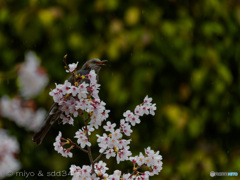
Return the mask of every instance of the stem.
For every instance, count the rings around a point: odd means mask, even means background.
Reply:
[[[75,143],[70,140],[69,139],[70,144],[74,146],[76,148],[86,153],[88,153],[88,151],[82,148]]]
[[[64,54],[63,62],[64,60],[65,68],[70,72],[69,66],[68,65],[66,61],[67,57],[67,53],[65,56]],[[75,73],[74,72],[76,71],[72,72],[71,72],[73,79],[73,83],[74,81],[73,85],[74,84],[76,81]]]
[[[92,168],[92,173],[94,173],[94,164],[91,151],[91,149],[88,145],[88,154]]]
[[[143,166],[145,166],[145,164],[142,165],[137,167],[132,173],[129,178],[130,178],[134,175],[137,174],[138,170]]]
[[[94,163],[95,163],[100,160],[100,159],[103,155],[108,149],[107,147],[93,162]]]
[[[94,173],[94,164],[91,151],[91,147],[89,146],[87,146],[88,150],[88,154],[89,158],[92,168],[92,173]],[[90,138],[89,138],[87,126],[87,122],[90,118],[90,116],[89,114],[87,120],[84,115],[85,114],[82,115],[85,125],[85,129],[87,138],[90,143]]]
[[[82,148],[75,143],[70,139],[69,138],[65,139],[66,138],[60,138],[65,141],[66,141],[66,144],[68,144],[72,145],[76,148],[86,153],[88,153],[88,151]]]

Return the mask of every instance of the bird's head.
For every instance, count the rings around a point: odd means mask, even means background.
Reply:
[[[96,73],[98,73],[102,66],[104,66],[107,61],[108,60],[102,60],[102,61],[98,59],[90,59],[92,60],[88,60],[82,67],[83,70],[95,70]]]

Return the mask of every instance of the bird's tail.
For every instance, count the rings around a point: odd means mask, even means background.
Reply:
[[[58,104],[56,103],[54,103],[50,109],[50,110],[46,119],[45,122],[44,126],[42,127],[40,131],[33,135],[32,139],[37,145],[41,144],[46,135],[51,128],[52,126],[59,117],[62,112],[61,111],[59,108]]]
[[[41,144],[46,135],[51,128],[52,124],[50,122],[52,121],[48,120],[46,122],[39,132],[35,133],[32,138],[33,142],[34,142],[38,145]]]

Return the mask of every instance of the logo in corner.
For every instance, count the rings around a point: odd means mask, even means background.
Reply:
[[[214,177],[215,176],[215,172],[213,171],[211,171],[210,174],[211,177]]]

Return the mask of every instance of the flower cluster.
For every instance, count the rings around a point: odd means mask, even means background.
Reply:
[[[77,63],[73,63],[68,65],[68,67],[66,71],[67,73],[71,73],[75,71],[76,71],[76,70],[78,63],[77,61]]]
[[[9,173],[12,173],[20,169],[20,165],[19,161],[15,158],[15,156],[18,152],[19,148],[19,145],[15,138],[9,136],[6,130],[0,129],[0,140],[1,144],[0,149],[0,177],[1,179],[9,175]]]
[[[37,95],[44,89],[47,84],[49,80],[45,71],[42,67],[40,67],[38,60],[38,58],[35,53],[30,51],[26,54],[25,61],[20,67],[19,72],[18,70],[19,81],[21,89],[21,95],[24,97],[29,98],[33,97]]]
[[[119,163],[121,161],[128,160],[128,157],[132,154],[130,150],[129,152],[129,145],[131,140],[122,139],[123,136],[121,131],[118,129],[114,130],[115,125],[116,126],[115,122],[114,124],[112,124],[109,122],[108,121],[106,126],[104,126],[104,128],[105,130],[110,132],[110,134],[108,136],[105,132],[102,136],[97,135],[98,138],[97,141],[99,144],[100,149],[99,152],[102,153],[106,154],[106,158],[108,159],[111,157],[116,157],[117,159],[117,163]]]
[[[86,179],[97,180],[103,179],[114,180],[120,180],[120,179],[124,180],[131,179],[131,175],[130,173],[126,174],[121,174],[123,173],[119,170],[115,170],[113,174],[108,174],[105,172],[109,169],[103,161],[99,161],[99,162],[94,164],[94,169],[92,172],[92,167],[90,166],[83,165],[83,167],[82,168],[78,166],[74,165],[71,165],[70,170],[70,174],[74,177],[71,179],[76,180]],[[96,173],[91,173],[94,172]]]
[[[130,157],[130,159],[133,163],[135,168],[137,169],[143,166],[146,166],[150,168],[150,171],[146,171],[143,173],[137,173],[136,178],[138,178],[142,179],[147,178],[148,180],[149,176],[152,176],[158,174],[162,169],[162,157],[163,156],[159,155],[159,151],[158,151],[155,153],[149,146],[146,150],[145,148],[145,154],[144,156],[141,152],[139,155],[140,156]],[[136,168],[136,163],[138,166],[138,168]]]
[[[0,98],[0,115],[13,121],[18,125],[28,130],[36,132],[41,128],[46,115],[46,111],[42,109],[37,109],[36,104],[31,98],[39,94],[48,83],[48,78],[45,69],[39,65],[38,58],[35,53],[30,51],[26,54],[24,62],[17,66],[17,82],[20,88],[20,93],[15,97],[10,99],[7,95]],[[8,175],[12,174],[20,168],[20,162],[14,157],[18,154],[19,145],[15,138],[9,137],[6,131],[0,129],[0,143],[1,141],[0,150],[0,179]]]
[[[20,98],[15,98],[11,100],[6,96],[3,96],[0,100],[0,107],[1,115],[12,120],[19,125],[19,126],[24,127],[28,130],[34,131],[34,132],[38,131],[41,127],[43,123],[46,113],[46,111],[42,109],[35,110],[34,103],[33,101],[29,100],[24,101]]]
[[[74,137],[78,139],[77,142],[79,145],[80,143],[81,148],[84,148],[86,145],[90,147],[91,146],[91,142],[90,144],[89,140],[87,136],[87,132],[89,136],[90,134],[91,136],[91,132],[94,131],[94,128],[91,128],[87,127],[87,129],[81,128],[83,129],[80,129],[76,132]]]
[[[144,99],[143,103],[140,105],[136,106],[134,113],[133,113],[129,110],[128,110],[122,115],[126,118],[120,121],[120,128],[119,128],[115,130],[116,124],[112,124],[108,121],[106,126],[103,126],[105,130],[110,132],[109,136],[105,133],[101,136],[97,135],[100,149],[100,153],[102,153],[106,154],[106,158],[114,157],[116,156],[118,164],[121,161],[128,160],[129,155],[132,155],[131,151],[129,151],[129,148],[130,140],[126,140],[122,138],[125,133],[126,137],[131,135],[132,131],[131,127],[136,125],[140,123],[140,119],[139,117],[144,115],[145,114],[152,114],[153,116],[155,109],[156,111],[156,104],[151,104],[152,98],[148,98],[148,96],[147,95]]]
[[[92,172],[92,168],[91,166],[83,165],[83,166],[81,169],[80,167],[75,165],[71,165],[70,170],[70,174],[74,177],[71,179],[75,180],[84,179],[91,179],[95,180],[96,179],[100,179],[96,176],[99,176],[103,178],[105,178],[107,177],[106,170],[108,170],[107,166],[106,168],[106,163],[102,162],[104,161],[99,161],[99,162],[94,164],[94,172],[98,173],[97,174],[93,173],[95,174],[90,173]]]
[[[56,140],[54,144],[54,149],[64,157],[72,157],[72,153],[69,151],[72,149],[72,145],[71,147],[67,149],[63,148],[63,145],[68,144],[69,144],[68,140],[64,140],[66,139],[62,138],[62,134],[60,131],[58,135],[56,138]],[[63,139],[65,142],[62,142]]]
[[[96,78],[96,74],[94,70],[91,70],[87,77],[83,77],[89,80],[90,80],[90,84],[83,82],[80,84],[77,83],[73,85],[69,82],[67,80],[62,84],[56,84],[56,88],[52,90],[49,94],[53,97],[54,101],[59,104],[64,114],[59,118],[62,118],[63,122],[66,123],[73,124],[73,121],[72,116],[77,117],[81,113],[84,111],[92,114],[91,115],[90,127],[98,128],[102,123],[108,116],[108,114],[110,111],[105,109],[105,103],[99,99],[98,94],[100,85],[98,84],[97,83]]]
[[[125,139],[126,136],[130,136],[133,131],[132,127],[141,122],[140,117],[147,114],[155,115],[156,104],[152,104],[152,98],[146,96],[141,104],[135,107],[134,112],[128,110],[122,114],[124,118],[120,120],[120,126],[117,128],[115,123],[108,121],[106,123],[103,127],[106,132],[101,135],[96,134],[98,144],[100,148],[99,150],[100,154],[94,161],[91,154],[91,144],[89,137],[93,131],[99,127],[108,118],[110,110],[106,110],[104,102],[100,100],[98,95],[100,86],[97,82],[96,73],[92,70],[89,74],[83,77],[84,80],[73,83],[66,81],[62,84],[56,84],[56,88],[49,93],[60,107],[63,113],[60,117],[63,121],[65,123],[73,124],[73,117],[82,116],[85,125],[75,133],[75,138],[77,138],[77,144],[72,142],[70,139],[64,139],[60,131],[54,144],[54,149],[65,157],[72,157],[70,150],[76,147],[89,155],[91,165],[89,166],[83,165],[81,169],[79,166],[73,165],[71,166],[70,171],[74,179],[135,179],[148,179],[149,177],[159,173],[162,168],[162,158],[159,152],[155,152],[149,148],[145,149],[145,156],[141,152],[139,156],[131,157],[132,153],[130,150],[130,146],[131,139]],[[108,160],[111,157],[116,157],[117,164],[122,161],[131,160],[134,166],[133,173],[124,174],[119,170],[115,170],[113,174],[110,175],[105,172],[109,169],[103,161],[99,161],[104,154]],[[69,72],[75,74],[77,64],[69,66]],[[146,166],[151,170],[143,172],[139,172],[139,170],[142,166]],[[62,148],[66,145],[70,145],[70,148]],[[87,150],[83,149],[87,146]]]

